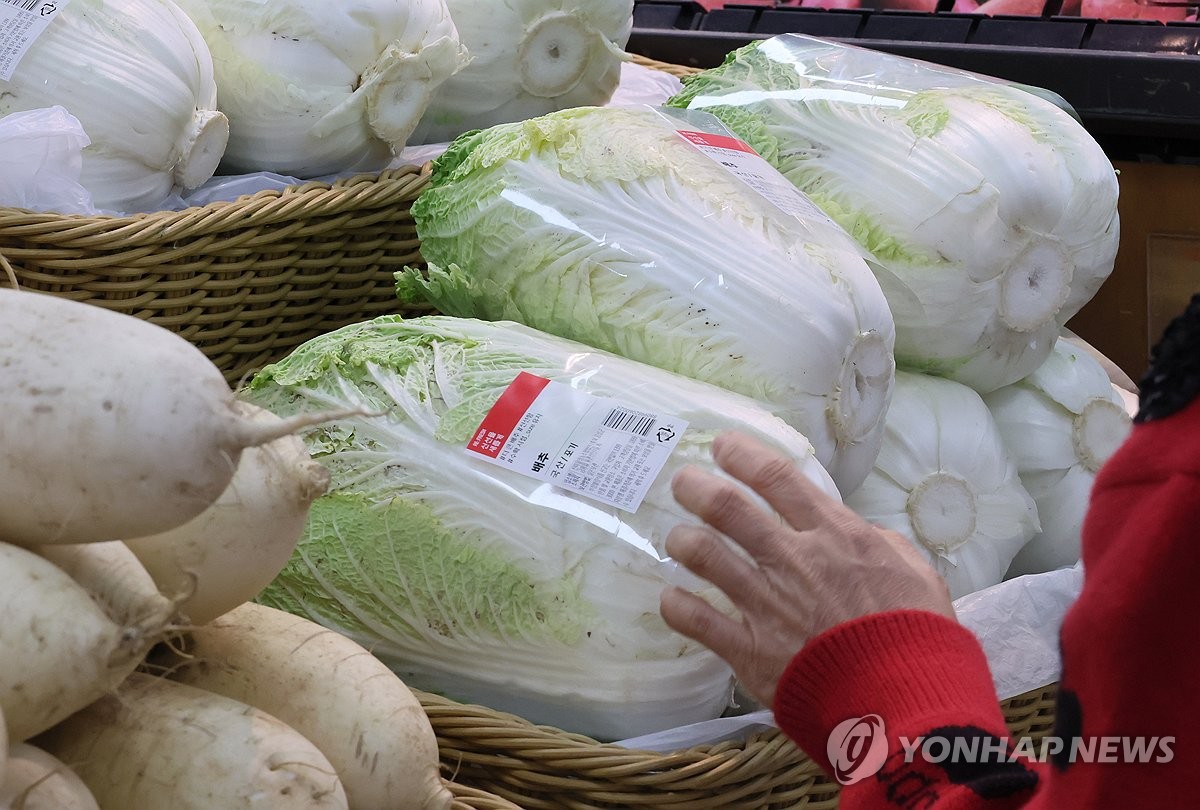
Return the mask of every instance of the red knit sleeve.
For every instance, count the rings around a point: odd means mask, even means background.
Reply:
[[[1097,477],[1083,534],[1085,584],[1062,627],[1063,668],[1053,733],[1041,744],[1008,739],[983,652],[975,637],[950,619],[916,611],[876,614],[843,624],[811,640],[791,663],[777,689],[775,711],[780,727],[828,772],[845,783],[841,807],[928,810],[1025,807],[1036,808],[1174,807],[1194,792],[1194,773],[1200,770],[1200,740],[1193,731],[1200,714],[1200,654],[1189,641],[1200,636],[1194,596],[1200,588],[1200,398],[1181,410],[1139,425]]]
[[[1017,751],[1008,734],[983,652],[974,635],[951,619],[927,612],[899,611],[868,616],[841,625],[813,639],[792,661],[776,692],[775,713],[779,726],[830,774],[844,784],[841,808],[1003,808],[1024,806],[1038,785],[1041,765]]]

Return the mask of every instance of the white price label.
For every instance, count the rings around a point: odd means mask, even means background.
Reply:
[[[778,208],[786,213],[806,219],[830,220],[827,215],[751,147],[737,138],[705,132],[686,130],[677,130],[678,134],[706,155],[723,166]]]
[[[33,43],[46,29],[62,9],[68,4],[69,0],[0,0],[0,80],[9,80],[18,64]]]
[[[626,511],[635,512],[689,423],[677,417],[638,409],[609,398],[598,397],[523,371],[498,399],[469,442],[467,452],[488,461]]]

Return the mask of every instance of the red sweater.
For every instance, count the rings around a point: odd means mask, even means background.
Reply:
[[[837,742],[845,741],[848,718],[877,717],[857,724],[861,743],[881,727],[873,757],[847,742],[837,763],[861,779],[843,788],[841,807],[940,810],[952,808],[1158,808],[1192,806],[1200,763],[1200,651],[1193,644],[1200,637],[1194,596],[1200,593],[1200,398],[1200,295],[1183,359],[1150,372],[1143,384],[1141,422],[1097,476],[1083,533],[1084,587],[1060,630],[1063,665],[1053,736],[1080,746],[1073,761],[1065,753],[1037,763],[1008,734],[982,649],[972,634],[948,618],[915,610],[876,614],[843,624],[811,640],[792,662],[777,689],[775,712],[780,727],[832,775],[835,771],[828,742],[837,726]],[[1125,745],[1148,746],[1138,761],[1126,761]],[[972,748],[990,754],[983,763],[970,763]],[[913,742],[921,738],[930,740],[925,750]],[[944,756],[957,745],[959,756]]]

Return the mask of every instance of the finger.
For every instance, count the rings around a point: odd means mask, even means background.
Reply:
[[[672,481],[672,491],[680,505],[745,548],[757,559],[771,558],[777,551],[781,526],[779,518],[753,501],[749,493],[737,483],[694,467],[686,467],[677,473]]]
[[[795,529],[805,531],[828,519],[829,508],[841,505],[806,477],[792,460],[747,435],[735,432],[726,432],[717,437],[712,446],[713,457],[720,468],[755,491]]]
[[[738,608],[743,610],[762,594],[766,584],[761,571],[733,549],[723,538],[711,529],[701,526],[680,525],[671,530],[666,539],[665,546],[667,553],[686,568],[719,588]]]
[[[743,625],[718,611],[702,598],[681,588],[672,586],[663,591],[660,598],[660,612],[667,625],[677,632],[706,646],[734,667],[750,655],[749,635]]]

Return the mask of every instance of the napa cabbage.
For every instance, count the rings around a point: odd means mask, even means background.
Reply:
[[[375,415],[346,418],[309,430],[303,439],[311,452],[332,474],[331,491],[313,504],[308,525],[292,559],[258,601],[296,613],[344,633],[373,651],[412,686],[520,714],[532,720],[613,740],[715,717],[726,707],[731,693],[731,672],[711,651],[669,630],[658,613],[659,593],[670,582],[720,598],[664,554],[664,537],[676,524],[695,521],[672,498],[669,478],[686,463],[714,470],[709,448],[717,432],[743,430],[784,452],[832,498],[838,494],[805,438],[749,398],[514,324],[434,316],[405,320],[389,315],[318,337],[255,376],[242,396],[281,415],[335,407],[355,407]],[[467,454],[468,442],[493,404],[522,370],[690,423],[637,511],[622,511]]]
[[[1104,151],[1071,114],[1045,97],[1011,85],[911,59],[791,34],[753,43],[729,54],[723,65],[684,79],[684,89],[668,105],[705,110],[718,116],[860,242],[876,258],[875,270],[897,323],[896,362],[902,368],[946,376],[986,392],[1024,378],[1047,358],[1061,328],[1095,293],[1113,269],[1119,234],[1116,174]]]
[[[190,19],[170,0],[77,0],[61,7],[47,28],[34,39],[8,79],[0,78],[0,115],[59,106],[76,118],[91,142],[83,150],[79,180],[98,209],[120,213],[158,210],[174,190],[195,188],[211,178],[225,151],[230,128],[226,116],[218,111],[212,57],[205,41]]]
[[[569,107],[605,104],[616,90],[627,55],[623,50],[632,28],[633,0],[524,0],[500,3],[489,0],[445,0],[461,40],[471,55],[469,64],[438,87],[410,140],[411,144],[447,142],[470,130],[533,117]]]
[[[1100,364],[1081,348],[1060,337],[1051,355],[1035,372],[1020,381],[986,395],[985,400],[994,415],[1002,437],[1016,465],[1021,481],[1036,501],[1042,529],[1016,556],[1008,575],[1038,573],[1073,564],[1080,559],[1081,531],[1096,473],[1128,435],[1133,424],[1124,402]]]
[[[846,499],[846,504],[872,523],[896,531],[908,538],[944,578],[954,599],[1000,583],[1015,556],[1040,528],[1036,503],[1024,487],[993,416],[979,394],[965,385],[935,376],[898,371],[893,400],[886,419],[885,439],[875,466],[863,485]]]
[[[211,52],[219,91],[217,104],[230,120],[230,136],[222,167],[225,172],[271,171],[300,178],[354,170],[382,170],[404,147],[439,85],[466,65],[468,57],[443,0],[177,0],[204,36]]]

